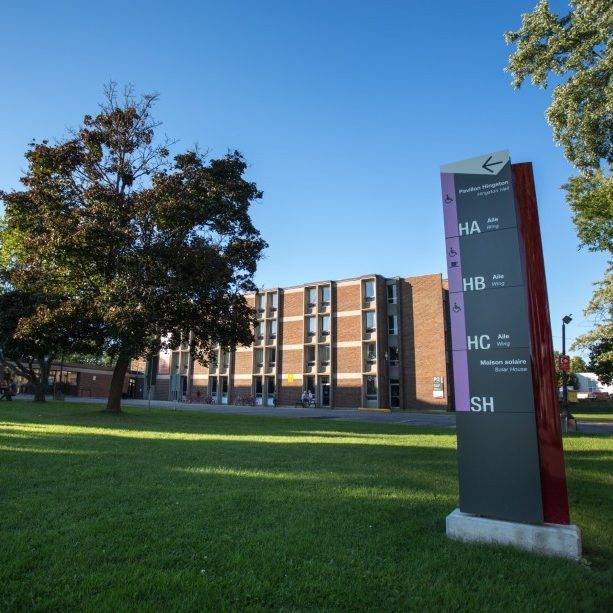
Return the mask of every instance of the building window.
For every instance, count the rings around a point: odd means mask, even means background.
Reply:
[[[395,315],[390,315],[392,316],[388,316],[388,333],[391,335],[397,335],[398,333],[398,323],[397,316]]]
[[[312,307],[316,306],[316,288],[312,287],[310,287],[306,289],[306,294],[307,294],[306,298],[308,307]]]
[[[265,328],[265,322],[260,320],[257,324],[256,329],[256,335],[258,339],[262,339],[264,338]]]
[[[321,317],[321,335],[324,336],[328,336],[330,333],[330,322],[331,320],[329,315],[325,315]]]
[[[400,387],[398,379],[390,379],[390,404],[392,408],[400,408]]]
[[[330,297],[331,295],[330,286],[325,285],[327,286],[323,286],[320,288],[321,296],[321,306],[328,306],[330,303]]]
[[[256,398],[262,398],[263,388],[262,378],[258,376],[255,380],[254,390]]]
[[[212,397],[216,397],[217,393],[218,386],[218,382],[217,378],[213,378],[211,379],[210,380],[210,394]]]
[[[310,336],[315,336],[316,332],[316,321],[315,317],[307,317],[306,320],[306,325],[307,335]]]
[[[375,300],[375,294],[374,281],[368,280],[363,283],[364,299],[364,303],[367,305]]]
[[[377,400],[377,382],[375,376],[367,376],[366,379],[366,398],[369,400]]]
[[[387,285],[387,292],[388,304],[397,304],[397,284]]]
[[[269,309],[271,313],[273,313],[277,311],[278,301],[278,296],[277,292],[273,292],[269,294],[269,301],[270,307]]]
[[[376,344],[374,343],[368,343],[366,346],[366,358],[369,363],[374,363],[376,360]]]
[[[270,339],[274,339],[276,338],[277,330],[277,321],[272,319],[269,323],[269,337]]]
[[[375,312],[373,311],[367,311],[365,314],[365,327],[367,332],[371,332],[376,330],[375,316]]]
[[[323,367],[329,365],[330,359],[330,347],[327,345],[321,345],[319,351],[320,363]]]
[[[395,346],[391,346],[390,348],[389,346],[389,356],[390,366],[398,366],[399,364],[399,348]]]
[[[222,353],[222,364],[224,368],[228,368],[229,367],[230,357],[230,351],[228,350],[223,350]]]
[[[257,297],[257,309],[259,313],[264,313],[265,311],[265,294],[258,294]]]
[[[221,384],[222,396],[227,396],[228,392],[228,377],[221,377]]]
[[[312,346],[306,346],[306,360],[307,366],[311,366],[315,365],[316,358],[315,357],[315,346],[310,345]]]
[[[276,362],[276,350],[275,348],[272,348],[268,349],[268,364],[270,367],[274,367]]]
[[[274,396],[275,392],[275,381],[274,377],[266,377],[267,381],[267,393],[268,397],[270,397]]]
[[[258,368],[263,366],[263,349],[260,348],[256,349],[255,348],[255,352],[254,356],[255,360],[255,364]]]

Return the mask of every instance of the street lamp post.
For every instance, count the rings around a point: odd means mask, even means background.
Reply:
[[[568,404],[568,374],[566,370],[562,370],[563,392],[563,413],[565,418],[568,419],[569,417]],[[570,323],[572,319],[571,315],[567,315],[562,318],[562,355],[565,356],[566,354],[565,325]]]

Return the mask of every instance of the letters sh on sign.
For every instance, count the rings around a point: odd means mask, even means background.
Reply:
[[[441,167],[441,179],[448,272],[455,403],[457,414],[458,458],[460,478],[460,509],[465,512],[514,521],[542,522],[542,511],[530,350],[530,331],[509,151],[499,151]]]

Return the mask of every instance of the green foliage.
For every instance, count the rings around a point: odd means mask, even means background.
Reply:
[[[563,147],[566,157],[580,172],[579,176],[571,177],[564,187],[581,243],[593,250],[613,251],[613,141],[613,4],[608,0],[581,0],[571,3],[570,10],[566,15],[560,16],[551,11],[547,0],[541,0],[532,12],[522,15],[522,26],[518,31],[506,33],[506,42],[516,45],[516,51],[510,56],[507,70],[513,74],[513,85],[519,88],[528,77],[534,85],[546,88],[553,75],[555,84],[551,104],[546,114],[553,131],[554,141]]]
[[[564,187],[581,244],[592,250],[613,252],[613,2],[609,0],[577,0],[570,3],[568,13],[561,16],[551,11],[548,0],[541,0],[532,12],[522,15],[521,29],[506,34],[507,43],[516,45],[516,51],[510,56],[507,70],[512,73],[514,86],[519,88],[528,77],[535,86],[546,88],[552,79],[555,83],[551,104],[546,114],[553,131],[554,142],[563,147],[566,157],[579,171],[579,175],[570,178]],[[590,350],[590,370],[597,373],[602,382],[611,381],[613,370],[613,293],[611,289],[611,268],[586,310],[585,315],[600,314],[600,321],[592,331],[578,339],[573,347]]]
[[[13,370],[27,379],[38,389],[37,400],[44,400],[44,387],[51,363],[57,353],[70,347],[74,350],[89,351],[100,341],[100,329],[90,326],[89,320],[76,311],[59,315],[55,310],[64,302],[62,297],[46,293],[4,288],[0,293],[0,365]]]
[[[128,88],[121,104],[112,83],[100,112],[95,118],[86,114],[82,126],[67,139],[51,145],[46,141],[32,143],[26,155],[28,170],[22,180],[25,190],[0,194],[6,206],[6,229],[19,244],[12,258],[3,257],[7,276],[13,287],[61,296],[63,301],[45,316],[49,321],[65,319],[76,313],[102,332],[103,342],[97,350],[118,358],[114,380],[121,384],[129,358],[158,352],[160,345],[174,347],[186,341],[195,356],[204,362],[217,343],[229,347],[252,342],[253,314],[243,294],[255,289],[252,279],[265,244],[250,220],[249,206],[262,195],[255,184],[245,180],[246,163],[236,150],[219,159],[210,159],[195,149],[170,158],[169,141],[158,143],[154,134],[159,124],[150,115],[157,96],[149,95],[136,99]],[[26,319],[34,326],[41,322],[37,311]],[[115,399],[120,398],[120,384],[110,388]]]
[[[589,372],[588,367],[584,359],[580,356],[572,356],[571,359],[570,368],[572,373],[582,373]]]
[[[613,177],[600,170],[569,178],[568,182],[563,186],[567,193],[567,199],[573,213],[573,218],[581,244],[586,246],[592,251],[607,251],[613,254]]]
[[[548,0],[541,0],[532,12],[522,15],[521,29],[506,34],[507,43],[516,45],[517,49],[510,57],[507,70],[513,74],[513,83],[518,89],[529,76],[534,85],[544,88],[548,86],[552,74],[557,84],[553,92],[552,103],[547,112],[547,118],[554,131],[554,140],[564,148],[567,159],[582,171],[596,171],[603,160],[610,166],[613,162],[613,120],[611,113],[613,98],[613,4],[608,0],[577,0],[570,4],[570,10],[566,15],[560,16],[551,11]]]
[[[572,345],[572,349],[587,350],[589,354],[589,370],[595,373],[603,384],[613,384],[613,266],[610,266],[604,279],[597,284],[598,287],[585,311],[586,316],[592,316],[599,323],[589,332],[578,337]]]

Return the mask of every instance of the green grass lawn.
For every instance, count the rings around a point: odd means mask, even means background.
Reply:
[[[126,414],[115,416],[102,413],[99,406],[56,403],[42,405],[18,401],[0,404],[0,499],[2,514],[0,549],[0,611],[233,610],[396,610],[607,611],[613,607],[613,438],[577,434],[565,438],[572,518],[582,528],[586,561],[582,564],[523,553],[509,548],[459,544],[445,538],[445,516],[457,506],[455,435],[447,430],[373,424],[190,413],[129,408]]]

